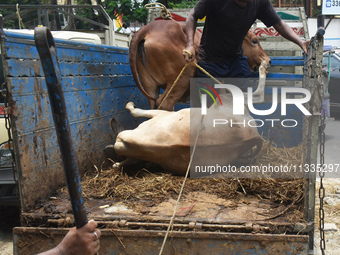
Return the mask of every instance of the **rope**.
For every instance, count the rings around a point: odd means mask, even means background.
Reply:
[[[170,93],[177,83],[179,79],[189,64],[189,62],[187,62],[185,66],[184,66],[179,74],[171,87],[164,98],[163,99],[158,107],[158,109],[160,109],[163,103]],[[222,83],[214,77],[208,72],[203,68],[200,66],[195,62],[194,63],[196,66],[198,68],[208,76],[214,80],[216,82],[220,84]],[[185,52],[189,54],[189,56],[192,54],[188,51],[184,49],[183,52]]]
[[[16,5],[16,13],[18,18],[19,28],[20,29],[24,28],[24,23],[23,25],[22,19],[20,15],[20,10],[18,2]]]
[[[185,49],[182,51],[188,54],[190,59],[192,58],[192,53],[189,51]]]
[[[172,228],[174,220],[177,210],[180,198],[181,198],[188,175],[195,151],[198,139],[199,134],[201,130],[201,126],[197,133],[194,146],[191,155],[188,167],[180,190],[178,198],[175,205],[174,211],[169,224],[160,250],[159,255],[161,255],[163,252],[167,238],[169,234],[171,228]],[[202,123],[203,115],[202,114],[201,121],[201,125]]]
[[[171,228],[172,228],[180,199],[181,198],[188,175],[192,161],[196,148],[198,137],[201,130],[202,129],[199,129],[196,136],[195,142],[186,173],[180,190],[178,198],[175,205],[174,211],[167,229],[167,231],[163,241],[162,246],[160,250],[159,255],[161,255],[163,252],[165,245],[167,239]],[[180,77],[183,73],[189,64],[189,62],[187,62],[185,66],[184,66],[174,82],[172,86],[162,101],[158,108],[159,109],[174,87],[177,83]],[[195,62],[196,67],[203,71],[205,74],[212,78],[216,82],[221,84],[221,82],[219,81],[203,68],[200,66]],[[182,50],[190,55],[192,54],[186,50]],[[202,114],[201,123],[202,123],[203,116]]]
[[[223,84],[221,82],[214,77],[208,72],[203,68],[196,63],[195,63],[197,68],[198,68],[202,71],[208,76],[211,78],[216,82],[220,84]]]
[[[186,173],[180,190],[178,198],[175,205],[174,211],[167,229],[159,254],[160,255],[162,254],[164,249],[165,245],[167,239],[171,228],[172,228],[180,199],[182,195],[186,181],[188,177],[189,172],[192,161],[196,148],[198,137],[201,130],[202,129],[199,129],[196,136],[195,142]],[[162,101],[158,108],[159,109],[174,87],[177,83],[179,79],[189,64],[189,62],[187,62],[177,77],[172,86]],[[221,83],[208,72],[203,68],[200,66],[195,62],[196,67],[197,67],[214,80],[218,83]],[[184,50],[182,51],[185,52],[189,54],[189,56],[193,55],[189,52],[190,51]],[[201,123],[202,123],[203,116],[202,114]]]
[[[160,16],[164,19],[168,19],[172,20],[173,19],[170,12],[168,10],[163,4],[155,2],[156,3],[149,3],[144,6],[147,9],[160,9]]]

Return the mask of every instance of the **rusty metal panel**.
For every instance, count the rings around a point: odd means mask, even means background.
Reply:
[[[131,72],[129,64],[121,64],[105,62],[84,63],[74,62],[59,62],[60,68],[63,72],[63,76],[71,76],[106,75],[125,75]],[[8,59],[7,61],[9,66],[11,70],[14,70],[19,73],[23,76],[33,76],[40,75],[42,72],[40,61],[29,59]]]
[[[174,231],[168,237],[163,254],[166,255],[188,254],[205,255],[210,254],[214,255],[237,254],[247,255],[256,254],[275,254],[298,255],[304,255],[308,254],[308,236],[265,234],[237,233],[192,231],[182,232]],[[143,254],[147,255],[154,254],[158,254],[166,231],[102,229],[102,235],[100,239],[101,247],[98,254],[104,255],[127,254]],[[21,227],[14,229],[14,254],[36,254],[56,246],[69,229],[60,228],[25,228]]]
[[[263,121],[264,125],[258,128],[259,133],[262,134],[265,139],[274,143],[279,147],[285,147],[289,148],[297,146],[302,143],[303,125],[304,117],[300,110],[294,105],[286,105],[287,115],[284,117],[282,117],[281,112],[281,105],[278,105],[276,110],[272,114],[263,116],[259,115],[252,115],[255,119]],[[294,128],[284,128],[281,123],[281,122],[287,120],[295,120],[297,124]],[[272,102],[267,102],[260,104],[256,105],[256,109],[261,110],[270,109]],[[267,120],[277,120],[275,124],[274,124]]]
[[[61,69],[63,88],[66,100],[74,148],[79,165],[79,169],[82,173],[101,163],[104,155],[103,148],[108,144],[113,142],[114,137],[109,125],[110,118],[114,115],[116,119],[125,128],[134,128],[141,120],[133,120],[125,110],[125,106],[128,101],[133,101],[139,107],[147,107],[147,100],[141,94],[134,83],[128,61],[128,49],[101,45],[82,44],[77,42],[68,42],[56,40],[57,51]],[[59,186],[64,184],[64,177],[56,135],[49,103],[46,85],[39,57],[34,44],[33,36],[10,33],[6,32],[1,44],[1,51],[5,60],[4,65],[5,77],[11,97],[11,106],[13,110],[13,134],[19,178],[21,200],[23,211],[28,211],[38,200],[50,196]]]
[[[58,48],[64,48],[63,50],[58,52],[58,58],[62,61],[70,61],[91,62],[102,63],[104,62],[121,64],[128,63],[129,60],[128,55],[124,54],[127,50],[126,48],[114,47],[104,47],[92,44],[81,43],[74,41],[67,41],[60,39],[55,39],[56,44],[58,44]],[[6,31],[7,37],[11,37],[11,42],[15,43],[12,47],[8,48],[4,56],[7,58],[13,58],[24,59],[28,58],[35,59],[39,59],[38,54],[36,50],[33,50],[27,45],[30,44],[34,45],[34,41],[33,36],[25,34],[20,34],[13,32]],[[84,47],[86,47],[88,51],[83,51]]]

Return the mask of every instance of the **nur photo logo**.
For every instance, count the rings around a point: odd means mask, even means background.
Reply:
[[[221,106],[223,105],[222,101],[217,91],[211,86],[206,83],[200,82],[198,82],[199,95],[201,100],[201,103],[202,115],[206,115],[206,111],[207,107],[206,108],[207,102],[207,96],[208,94],[213,101],[215,105],[216,106],[217,106],[217,102],[215,98],[215,97],[218,99]],[[202,93],[203,92],[205,93]],[[204,106],[206,107],[203,107]]]
[[[232,99],[232,107],[234,115],[245,115],[245,108],[244,106],[246,101],[249,110],[252,114],[261,116],[265,116],[269,115],[273,113],[277,110],[279,103],[279,93],[280,95],[281,116],[287,116],[287,105],[295,105],[306,117],[312,114],[307,110],[303,104],[307,103],[311,98],[310,91],[304,88],[294,87],[281,87],[278,93],[278,87],[273,87],[271,95],[272,96],[271,101],[272,103],[270,108],[261,110],[254,107],[253,96],[253,88],[248,86],[247,92],[243,92],[238,86],[230,84],[215,84],[214,87],[200,82],[199,84],[203,85],[210,89],[217,97],[222,105],[222,102],[220,97],[216,90],[217,89],[225,89],[231,93]],[[212,93],[204,88],[199,88],[201,100],[201,112],[203,116],[207,114],[207,93],[213,100],[216,105],[218,105]],[[206,93],[206,94],[201,94],[202,91]],[[295,95],[300,95],[296,98]]]

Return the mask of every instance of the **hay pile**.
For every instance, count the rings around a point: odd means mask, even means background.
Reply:
[[[262,164],[264,165],[270,163],[274,165],[284,165],[289,164],[299,166],[297,165],[303,164],[304,160],[303,148],[302,144],[299,145],[295,147],[289,148],[279,148],[270,142],[266,140],[263,140],[263,146],[259,154],[253,159],[251,163]]]
[[[102,169],[85,175],[82,182],[84,197],[88,197],[104,199],[106,198],[124,202],[132,206],[136,203],[146,203],[150,206],[157,204],[171,198],[176,199],[181,187],[184,178],[165,173],[160,170],[151,172],[144,168],[133,174],[129,174],[123,170],[111,168],[113,169]],[[218,197],[226,199],[233,198],[240,194],[255,195],[261,199],[268,199],[273,202],[288,205],[297,204],[302,204],[305,191],[305,180],[293,178],[289,179],[278,179],[270,178],[258,179],[250,178],[246,179],[230,178],[210,178],[192,179],[188,178],[186,182],[183,195],[184,197],[191,192],[198,191],[217,195]],[[278,148],[272,145],[268,142],[264,142],[263,147],[259,155],[247,162],[242,162],[242,164],[265,164],[269,163],[274,164],[301,164],[303,158],[301,146],[290,148]]]

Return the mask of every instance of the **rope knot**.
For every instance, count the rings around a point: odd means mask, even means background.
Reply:
[[[184,48],[183,52],[188,54],[190,59],[192,58],[192,53],[185,49]]]

